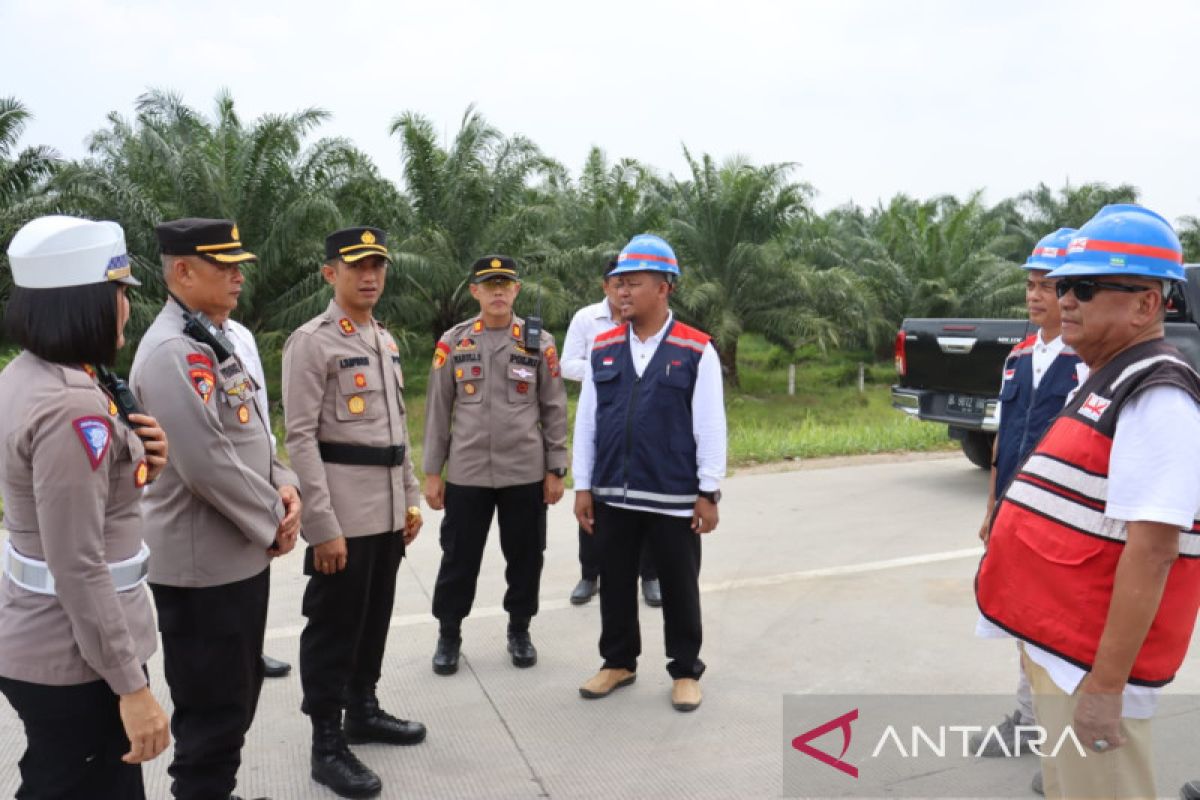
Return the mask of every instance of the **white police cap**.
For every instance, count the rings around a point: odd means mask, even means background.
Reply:
[[[123,230],[117,223],[109,221],[94,221],[66,216],[44,216],[29,222],[16,233],[7,251],[15,284],[20,287],[37,289],[69,287],[114,281],[130,285],[141,285],[132,275]]]

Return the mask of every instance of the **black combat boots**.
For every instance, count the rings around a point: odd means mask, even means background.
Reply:
[[[311,777],[317,782],[326,786],[340,796],[350,798],[367,798],[377,796],[382,791],[382,783],[379,777],[359,760],[349,748],[344,736],[340,719],[334,718],[313,719],[313,740],[311,762]]]
[[[422,742],[426,737],[426,727],[420,722],[399,719],[382,710],[374,691],[357,697],[352,696],[347,708],[344,731],[346,739],[349,743],[358,744],[370,742],[400,745],[412,745]]]

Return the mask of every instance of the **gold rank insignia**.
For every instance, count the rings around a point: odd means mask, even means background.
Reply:
[[[466,394],[471,395],[475,394],[477,390],[475,384],[471,383],[466,383],[464,386],[464,390]]]
[[[114,401],[110,399],[108,405],[108,413],[112,416],[116,416],[118,412],[118,409]]]
[[[237,415],[239,422],[246,425],[250,420],[250,411],[248,405],[244,404],[238,407]]]
[[[361,242],[368,245],[375,244],[376,238],[373,233],[369,230],[365,230],[361,236]]]
[[[472,329],[474,333],[478,333],[482,331],[484,326],[481,320],[476,320],[473,325]]]
[[[519,324],[514,323],[511,330],[512,336],[516,339],[521,340],[521,328]]]
[[[367,383],[365,375],[362,373],[356,373],[353,378],[354,384],[357,388],[365,388]]]
[[[141,488],[146,485],[148,477],[148,466],[144,460],[139,462],[135,470],[134,477],[135,488]]]
[[[236,224],[234,224],[231,230],[230,236],[232,241],[236,241],[240,240],[240,235],[239,230]]]
[[[356,415],[362,414],[365,410],[365,402],[361,396],[356,395],[349,398],[347,405],[349,412]]]
[[[494,269],[502,267],[501,259],[493,258],[490,262],[489,266]]]
[[[455,378],[461,380],[464,374],[462,369],[458,367],[455,371]]]
[[[339,320],[339,326],[344,335],[352,335],[356,332],[356,328],[352,322],[347,318],[344,317]]]

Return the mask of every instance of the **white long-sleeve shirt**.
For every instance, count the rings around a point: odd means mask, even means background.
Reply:
[[[583,307],[575,313],[568,328],[562,347],[560,362],[562,376],[566,379],[577,381],[583,381],[590,358],[591,349],[597,335],[621,324],[621,320],[614,318],[610,304],[606,298],[600,302]]]
[[[697,448],[697,472],[700,491],[716,491],[725,474],[727,452],[726,423],[720,362],[713,345],[708,343],[698,364],[697,378],[692,401],[692,425]],[[572,469],[576,490],[590,490],[595,456],[595,431],[596,397],[589,356],[585,361],[582,389],[576,412]],[[639,339],[630,325],[629,346],[635,370],[640,377],[675,320],[669,315],[663,328],[645,340]],[[628,504],[608,503],[616,507],[689,518],[693,512],[685,510],[667,510]]]

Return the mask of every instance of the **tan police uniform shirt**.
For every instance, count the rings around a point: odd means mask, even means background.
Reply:
[[[142,547],[141,496],[147,473],[142,443],[116,414],[116,407],[86,371],[49,362],[23,351],[0,374],[0,484],[4,499],[4,521],[17,553],[46,563],[56,583],[56,595],[39,594],[20,587],[6,575],[0,581],[0,676],[47,685],[75,685],[103,679],[116,694],[127,694],[147,685],[142,666],[156,649],[155,626],[147,590],[143,584],[117,593],[107,565],[135,557]]]
[[[425,473],[439,475],[448,462],[446,481],[459,485],[497,488],[543,481],[548,470],[567,467],[567,399],[552,335],[543,331],[537,353],[523,348],[524,320],[514,316],[509,328],[487,330],[478,316],[448,330],[437,343],[428,385],[423,463]]]
[[[217,365],[213,350],[185,335],[181,307],[169,300],[141,340],[132,368],[129,384],[148,413],[156,417],[171,443],[168,467],[145,492],[146,539],[152,550],[149,581],[172,586],[199,587],[227,584],[257,575],[269,565],[268,552],[285,511],[277,487],[299,484],[297,477],[277,460],[264,419],[255,402],[256,386],[236,355]]]
[[[302,534],[310,544],[320,544],[341,536],[352,537],[403,531],[407,506],[419,506],[420,490],[412,464],[403,394],[404,381],[398,348],[390,333],[377,321],[360,327],[332,300],[326,311],[297,329],[286,342],[283,357],[283,394],[288,454],[303,491]],[[379,447],[406,446],[403,465],[394,467],[324,463],[319,452],[319,442]]]

